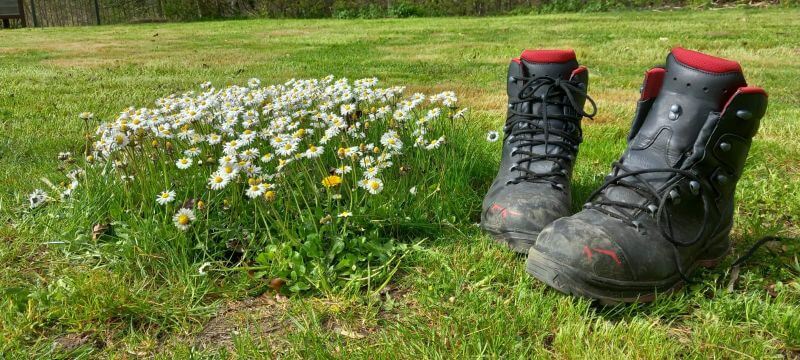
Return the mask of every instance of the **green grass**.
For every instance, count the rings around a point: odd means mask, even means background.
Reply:
[[[800,226],[800,124],[800,103],[795,82],[800,72],[793,60],[800,54],[800,11],[792,9],[689,12],[639,12],[511,17],[347,21],[325,20],[264,20],[76,28],[26,29],[0,32],[0,303],[0,357],[133,357],[154,355],[159,358],[353,357],[368,358],[488,357],[529,358],[797,357],[800,353]],[[688,290],[650,304],[599,308],[586,301],[561,295],[525,275],[522,260],[496,245],[474,227],[483,190],[488,188],[496,162],[476,164],[475,179],[459,179],[472,185],[454,196],[465,199],[471,219],[453,219],[454,226],[439,224],[437,232],[408,257],[390,285],[379,293],[355,292],[275,298],[263,281],[243,273],[199,277],[196,262],[184,245],[159,239],[156,224],[141,223],[109,241],[90,241],[88,225],[68,235],[58,230],[79,226],[69,218],[24,215],[24,196],[41,184],[39,177],[56,177],[58,151],[79,152],[83,143],[80,112],[89,111],[108,119],[127,106],[149,106],[157,97],[194,88],[201,81],[242,84],[252,76],[273,84],[294,77],[346,76],[352,78],[378,76],[384,85],[410,85],[412,91],[456,90],[463,105],[474,109],[470,123],[477,143],[488,129],[500,130],[503,120],[505,71],[508,59],[527,47],[574,47],[591,74],[590,92],[601,110],[595,120],[585,122],[585,136],[574,179],[576,207],[597,186],[622,149],[644,70],[663,61],[668,50],[677,44],[741,61],[750,84],[764,87],[770,94],[770,105],[737,191],[738,204],[734,230],[734,259],[763,235],[783,236],[784,244],[763,248],[744,267],[730,292],[730,259],[720,268],[699,273]],[[496,144],[479,146],[482,157],[499,158]],[[92,207],[70,210],[92,214]]]

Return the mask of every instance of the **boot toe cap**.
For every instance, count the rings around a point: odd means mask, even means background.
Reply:
[[[631,270],[628,258],[623,249],[601,226],[587,222],[580,218],[575,216],[556,220],[541,231],[534,248],[539,254],[567,267],[572,271],[592,277],[624,281],[634,280],[634,275]]]
[[[536,189],[514,189],[509,187],[489,198],[484,203],[481,222],[482,227],[488,231],[497,233],[514,232],[537,234],[548,224],[553,221],[569,214],[570,203],[563,194],[559,194],[557,190],[540,187]]]

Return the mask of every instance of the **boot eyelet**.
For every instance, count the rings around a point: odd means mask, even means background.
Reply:
[[[689,186],[692,194],[694,195],[698,195],[700,191],[700,183],[696,181],[690,181]]]
[[[732,146],[731,145],[730,143],[723,142],[722,144],[721,142],[719,146],[722,151],[726,152],[730,151]]]
[[[739,110],[736,112],[736,116],[744,120],[750,120],[753,116],[752,112],[745,110]]]
[[[655,214],[658,209],[658,207],[656,205],[652,204],[647,206],[648,211],[649,211],[653,214]]]
[[[680,202],[680,195],[678,191],[674,189],[669,192],[669,196],[674,204],[679,204]]]

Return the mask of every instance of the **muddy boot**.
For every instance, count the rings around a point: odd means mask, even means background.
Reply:
[[[588,74],[586,67],[579,66],[573,50],[525,50],[520,57],[512,60],[509,66],[507,87],[508,103],[500,169],[483,202],[481,226],[498,241],[506,244],[519,253],[526,253],[544,226],[556,219],[570,214],[571,205],[570,182],[574,163],[582,137],[580,122],[581,118],[593,116],[596,109],[593,101],[587,96]],[[587,98],[593,107],[592,113],[588,114],[582,109]]]
[[[603,185],[590,196],[584,210],[572,216],[556,220],[542,231],[528,257],[527,272],[562,292],[597,299],[604,303],[652,301],[656,294],[668,293],[680,287],[696,268],[715,266],[727,254],[733,214],[736,183],[741,176],[752,138],[767,107],[767,95],[762,89],[747,86],[739,64],[735,62],[676,47],[671,53],[664,68],[656,67],[646,73],[641,96],[628,139],[627,149],[615,164]]]

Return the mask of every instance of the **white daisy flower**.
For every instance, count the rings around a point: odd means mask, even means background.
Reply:
[[[176,194],[174,191],[170,190],[161,192],[158,196],[157,195],[156,201],[158,204],[163,206],[175,200]]]
[[[366,169],[365,169],[363,174],[364,178],[370,179],[376,177],[378,174],[380,170],[377,166],[373,166]]]
[[[211,176],[208,183],[212,190],[220,190],[226,187],[230,181],[230,178],[223,174],[218,172],[214,172]]]
[[[239,158],[242,159],[247,160],[251,160],[257,158],[259,155],[259,150],[256,148],[250,148],[243,151],[239,154]]]
[[[228,177],[226,178],[232,179],[236,178],[239,172],[241,166],[237,163],[231,163],[227,164],[221,165],[220,166],[217,171],[217,173],[222,174],[222,175]]]
[[[375,160],[373,156],[368,155],[360,159],[359,163],[362,168],[367,168],[372,166],[375,164]]]
[[[193,161],[191,158],[185,157],[176,161],[176,165],[179,169],[183,170],[187,169],[192,165]]]
[[[40,189],[35,189],[28,197],[29,204],[29,208],[32,209],[36,208],[42,205],[46,202],[47,196],[46,192]]]
[[[417,187],[415,186],[409,189],[409,193],[412,195],[416,195],[417,193]]]
[[[369,178],[371,179],[366,179],[359,183],[364,188],[371,194],[376,194],[380,193],[383,189],[383,183],[381,179],[375,178]]]
[[[426,150],[430,150],[437,149],[443,144],[445,140],[445,136],[441,136],[441,137],[435,140],[430,141],[425,147]]]
[[[207,136],[207,140],[208,144],[213,145],[219,144],[221,142],[222,138],[219,134],[210,134]]]
[[[173,217],[173,222],[176,227],[181,230],[184,231],[188,230],[192,222],[196,220],[196,217],[194,213],[191,209],[181,208]]]
[[[356,110],[356,106],[353,104],[342,104],[340,108],[340,112],[342,116],[346,116],[352,113]]]
[[[351,172],[352,171],[352,167],[347,165],[343,165],[338,167],[333,171],[338,175],[343,175]]]
[[[298,146],[296,143],[290,142],[285,142],[279,147],[275,150],[278,155],[284,156],[288,156],[293,154],[296,150]]]
[[[236,140],[232,140],[230,141],[225,143],[223,148],[223,152],[226,154],[231,155],[235,155],[237,152],[238,148],[242,146],[242,142]]]
[[[247,196],[252,199],[256,198],[264,194],[268,188],[267,189],[267,185],[263,184],[254,184],[249,187],[246,191],[246,196]]]
[[[347,218],[353,215],[352,212],[348,211],[344,211],[337,215],[338,218]]]
[[[201,150],[197,147],[193,147],[184,151],[183,154],[188,157],[191,158],[198,156],[201,154]]]
[[[381,144],[393,150],[398,151],[402,149],[403,143],[399,138],[394,130],[390,130],[382,135],[380,140]]]
[[[316,158],[323,154],[324,150],[324,146],[317,146],[311,145],[304,153],[303,155],[307,158],[311,159]]]

